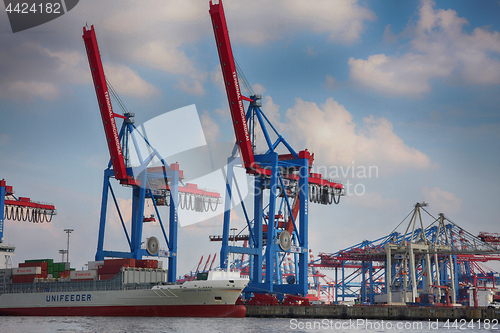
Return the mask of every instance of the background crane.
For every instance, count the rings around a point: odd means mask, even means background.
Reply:
[[[16,197],[12,186],[8,186],[5,180],[3,178],[0,182],[0,265],[0,269],[3,268],[10,267],[12,264],[11,256],[15,250],[14,246],[3,244],[4,239],[3,236],[4,232],[5,220],[22,221],[26,221],[36,223],[51,222],[53,216],[57,214],[55,206],[51,204],[34,201],[27,197]]]

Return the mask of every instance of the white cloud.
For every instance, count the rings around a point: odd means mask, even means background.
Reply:
[[[247,43],[257,44],[277,39],[286,34],[307,30],[326,35],[333,41],[347,43],[356,42],[364,29],[365,22],[376,20],[376,15],[370,10],[359,5],[357,0],[317,0],[307,1],[297,0],[268,2],[263,0],[252,2],[252,7],[242,2],[230,2],[224,3],[225,11],[232,39],[243,41]]]
[[[204,60],[198,60],[196,50],[193,56],[185,48],[208,38],[213,41],[212,28],[208,11],[208,1],[192,0],[163,1],[153,0],[144,5],[131,0],[122,0],[118,7],[115,2],[86,1],[80,3],[77,9],[79,17],[93,17],[89,24],[95,25],[103,61],[147,67],[177,76],[176,88],[197,95],[203,94],[206,79],[211,73],[204,68]],[[65,18],[50,23],[50,27],[58,32],[58,42],[42,34],[35,42],[20,42],[20,40],[29,40],[30,36],[24,35],[22,39],[2,36],[3,49],[0,53],[1,73],[0,98],[16,98],[30,87],[36,88],[28,95],[49,99],[59,98],[75,84],[91,84],[87,61],[79,38],[74,32],[81,29],[81,24]],[[306,30],[326,35],[332,40],[349,43],[357,40],[366,22],[375,19],[374,14],[353,0],[316,0],[305,6],[302,1],[295,0],[288,2],[268,2],[258,0],[250,6],[243,0],[225,3],[232,39],[252,43],[259,43],[280,38],[287,34],[302,32]],[[153,90],[141,81],[142,91],[137,94],[148,95]]]
[[[430,158],[417,149],[407,146],[402,139],[394,133],[392,124],[388,119],[371,116],[363,118],[362,126],[357,125],[353,120],[352,114],[332,98],[328,98],[323,105],[319,106],[315,103],[297,99],[295,105],[286,112],[287,123],[286,128],[293,129],[293,135],[287,135],[299,146],[307,147],[312,152],[316,153],[320,157],[319,164],[326,165],[352,165],[353,161],[356,165],[377,166],[381,174],[407,169],[425,169],[431,167]]]
[[[457,74],[462,82],[470,84],[500,84],[500,60],[494,55],[500,53],[500,33],[496,31],[491,32],[483,28],[475,28],[472,33],[463,31],[463,27],[468,24],[467,19],[458,17],[456,11],[450,10],[435,9],[435,4],[430,0],[422,0],[419,12],[419,19],[415,27],[411,27],[413,35],[409,45],[410,51],[400,56],[388,56],[384,54],[370,55],[367,60],[350,58],[348,62],[351,80],[361,85],[392,95],[417,95],[430,91],[431,87],[429,81],[434,78],[446,78]],[[386,40],[395,40],[388,25],[384,34]]]
[[[193,80],[190,82],[185,81],[187,80],[181,79],[178,84],[177,87],[182,90],[189,93],[197,95],[203,95],[205,92],[202,81],[197,80]]]
[[[252,86],[253,91],[257,94],[261,94],[261,95],[265,93],[266,92],[266,88],[261,84],[257,83]]]
[[[455,194],[445,191],[438,187],[430,188],[426,186],[422,188],[422,192],[424,196],[425,201],[429,203],[433,210],[436,210],[445,214],[451,214],[458,213],[462,207],[463,199],[457,197]]]
[[[200,117],[201,118],[201,122],[206,140],[210,143],[212,143],[216,141],[220,135],[220,129],[217,123],[212,119],[207,111],[204,111]]]
[[[2,79],[0,83],[0,97],[4,98],[21,99],[25,99],[30,100],[34,98],[40,98],[50,100],[60,98],[65,85],[72,84],[80,84],[85,82],[90,77],[84,54],[80,56],[77,52],[65,51],[54,51],[38,42],[23,42],[12,46],[0,53],[0,63],[2,63],[0,70]],[[87,70],[84,69],[86,64]]]
[[[210,72],[210,79],[214,86],[218,88],[220,91],[225,93],[226,92],[225,87],[224,80],[223,78],[220,64],[218,64],[214,70]]]
[[[325,88],[332,91],[338,89],[339,85],[339,84],[333,76],[327,75],[326,77],[325,84]]]
[[[106,63],[105,66],[106,76],[113,86],[113,87],[120,95],[127,95],[135,97],[149,97],[159,93],[155,86],[142,79],[138,73],[127,66],[119,64]]]
[[[275,103],[271,96],[264,96],[263,105],[266,115],[273,125],[290,143],[294,147],[306,147],[313,153],[317,153],[315,165],[332,166],[353,166],[376,167],[378,172],[382,175],[393,172],[409,169],[427,169],[432,167],[430,158],[418,149],[409,146],[394,132],[392,123],[385,118],[379,118],[372,115],[362,119],[362,124],[356,124],[351,113],[332,98],[328,98],[322,105],[296,98],[295,105],[286,111],[286,116],[281,117],[280,106]],[[257,130],[257,151],[267,150],[264,139]]]
[[[18,81],[11,84],[8,88],[8,96],[12,98],[19,99],[38,97],[50,100],[56,99],[60,95],[60,91],[59,87],[51,83],[46,82],[32,81]]]
[[[134,57],[142,61],[144,65],[152,68],[157,69],[173,74],[182,75],[191,74],[195,72],[194,67],[184,52],[174,47],[169,46],[165,41],[151,41],[135,52]]]

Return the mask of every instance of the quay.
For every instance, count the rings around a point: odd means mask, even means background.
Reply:
[[[270,317],[293,318],[362,319],[397,320],[459,320],[463,319],[468,321],[473,320],[493,320],[500,321],[500,309],[465,307],[434,307],[374,305],[358,306],[328,305],[296,306],[283,306],[247,305],[246,317]]]

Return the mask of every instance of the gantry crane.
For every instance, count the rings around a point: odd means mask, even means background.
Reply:
[[[5,263],[0,261],[0,268],[4,268],[12,264],[11,260],[15,247],[13,246],[3,244],[4,239],[3,237],[5,220],[22,221],[26,221],[36,223],[51,222],[53,217],[57,213],[54,205],[51,204],[34,201],[27,197],[16,197],[12,186],[8,186],[5,180],[3,178],[0,182],[0,257],[5,257]]]
[[[272,124],[261,109],[261,97],[255,94],[248,97],[242,96],[239,84],[239,79],[232,51],[222,2],[210,1],[210,13],[236,139],[243,167],[249,175],[253,176],[255,193],[253,219],[242,203],[249,234],[248,247],[229,245],[230,231],[230,207],[233,185],[233,169],[228,167],[225,206],[221,253],[220,257],[221,267],[226,267],[230,253],[242,253],[250,255],[250,283],[244,292],[275,292],[297,294],[306,294],[308,281],[308,201],[325,204],[338,203],[343,191],[343,184],[322,178],[320,174],[310,173],[315,156],[306,149],[297,153]],[[288,283],[284,283],[280,267],[283,263],[286,253],[294,252],[295,262],[295,275],[286,279]],[[256,154],[256,135],[262,135],[266,144],[265,153]],[[285,148],[286,154],[278,154],[278,150]],[[245,112],[243,101],[250,102]],[[271,132],[277,139],[271,139]],[[261,131],[257,133],[259,126]]]
[[[110,161],[107,168],[104,172],[104,179],[100,221],[98,242],[95,260],[102,260],[106,257],[131,258],[140,259],[144,256],[163,256],[168,257],[168,282],[176,282],[177,250],[178,208],[184,208],[199,211],[207,210],[213,204],[219,204],[220,194],[200,189],[194,184],[179,185],[183,178],[183,172],[177,163],[167,164],[160,154],[134,125],[134,113],[126,112],[122,115],[113,112],[110,96],[93,25],[90,29],[83,28],[83,37],[89,62],[110,155]],[[130,249],[129,251],[108,251],[103,249],[106,223],[107,205],[109,194],[112,196]],[[141,248],[142,240],[143,223],[153,221],[154,217],[144,217],[145,200],[151,200],[168,249],[167,251],[159,251],[159,240],[155,237],[148,238],[146,249]],[[132,213],[130,238],[110,181],[113,176],[122,186],[132,187]],[[158,209],[159,206],[169,206],[168,237]],[[133,167],[129,165],[131,149],[135,149],[135,155],[140,165]],[[142,156],[145,152],[140,150],[138,141],[147,146],[147,156]],[[121,130],[117,129],[115,118],[123,119]],[[184,206],[181,202],[184,197]]]
[[[12,186],[8,186],[3,178],[0,182],[0,243],[3,243],[4,223],[5,219],[17,221],[26,221],[36,223],[51,222],[53,216],[57,213],[54,205],[50,204],[33,201],[29,198],[25,197],[16,197]]]

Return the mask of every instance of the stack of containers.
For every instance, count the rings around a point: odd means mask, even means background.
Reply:
[[[60,262],[58,263],[54,263],[54,268],[53,277],[56,278],[65,278],[70,276],[70,263],[66,262]]]
[[[99,277],[99,280],[108,280],[112,278],[121,271],[121,267],[135,267],[136,263],[136,260],[132,258],[128,258],[124,259],[112,259],[104,260],[104,263],[98,267],[97,273]]]
[[[12,283],[33,283],[35,278],[41,278],[41,267],[24,267],[20,268],[14,268],[12,271]]]
[[[158,267],[158,261],[156,260],[136,260],[136,264],[135,267],[140,268],[146,268],[157,269]]]
[[[32,260],[27,260],[23,263],[20,263],[18,268],[13,268],[13,276],[17,277],[13,278],[13,283],[32,283],[35,278],[40,279],[40,278],[45,279],[49,277],[49,267],[52,267],[53,261],[52,259],[36,259]]]
[[[38,266],[32,266],[30,267],[23,267],[13,268],[12,271],[12,282],[15,283],[33,283],[35,278],[42,278],[42,267]]]
[[[112,278],[121,271],[122,267],[130,267],[152,269],[159,269],[159,262],[156,260],[141,260],[131,259],[107,259],[103,261],[97,262],[89,262],[89,270],[94,269],[97,265],[97,274],[99,280],[108,280]]]

